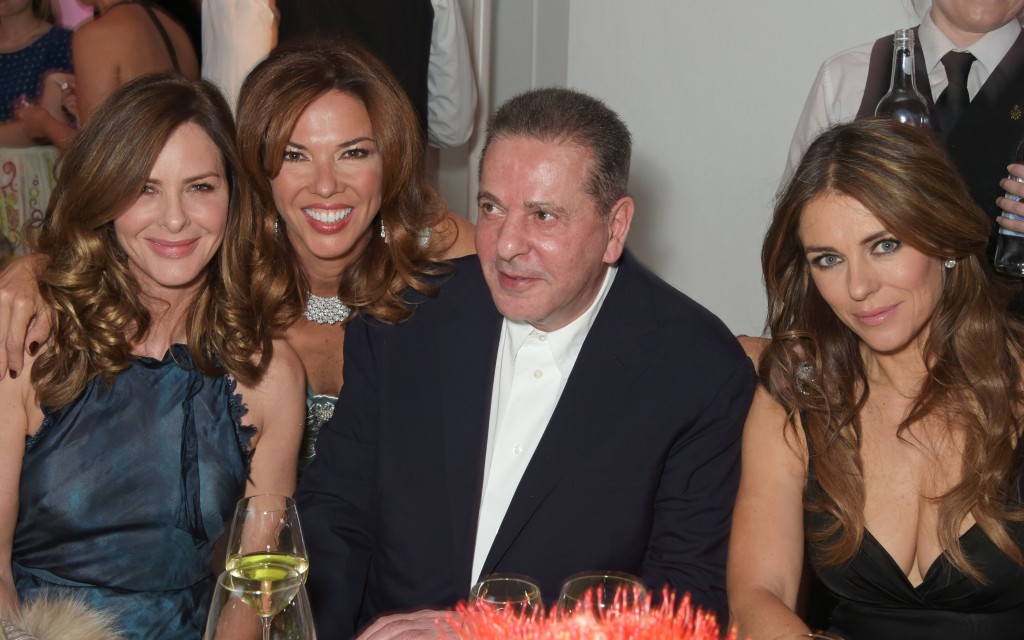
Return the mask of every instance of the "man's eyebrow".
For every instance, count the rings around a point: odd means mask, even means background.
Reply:
[[[524,208],[533,211],[543,210],[559,214],[564,214],[569,211],[566,207],[549,201],[528,201],[524,203]]]

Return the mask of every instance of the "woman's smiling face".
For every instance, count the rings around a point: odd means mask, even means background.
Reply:
[[[381,158],[368,112],[361,100],[349,94],[332,90],[313,101],[299,117],[285,148],[281,169],[271,182],[275,204],[285,223],[289,239],[303,265],[308,269],[318,261],[350,263],[370,239],[368,228],[380,209],[383,171]]]

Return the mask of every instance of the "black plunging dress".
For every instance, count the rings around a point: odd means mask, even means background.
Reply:
[[[976,523],[960,537],[960,541],[967,558],[986,578],[984,585],[974,581],[953,566],[946,554],[941,554],[928,569],[921,584],[915,587],[882,545],[866,529],[859,551],[845,565],[822,568],[816,563],[813,547],[808,551],[818,577],[838,601],[832,612],[828,633],[849,640],[905,640],[918,638],[932,640],[995,640],[1024,638],[1024,569],[998,549]],[[825,513],[805,511],[805,529],[823,531],[831,516]],[[1011,522],[1009,532],[1019,547],[1024,549],[1024,524]],[[812,451],[807,488],[810,497],[820,490],[814,476],[814,457]],[[1018,479],[1018,495],[1024,494],[1024,483]]]

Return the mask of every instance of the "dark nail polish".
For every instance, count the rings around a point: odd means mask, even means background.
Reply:
[[[28,351],[30,355],[34,356],[38,350],[39,346],[39,342],[34,341],[29,344],[29,346]]]
[[[9,376],[10,374],[11,379],[15,379],[17,376],[17,372],[13,369],[9,371]]]

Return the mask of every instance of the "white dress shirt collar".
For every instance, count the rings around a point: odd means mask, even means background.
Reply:
[[[958,48],[933,22],[930,11],[924,16],[918,31],[922,52],[930,75],[937,67],[941,68],[941,58],[950,50],[968,51],[974,55],[976,59],[971,72],[980,63],[980,70],[985,80],[992,73],[1015,42],[1020,33],[1021,27],[1017,20],[1012,20],[998,29],[988,33],[967,48]]]

